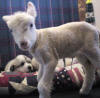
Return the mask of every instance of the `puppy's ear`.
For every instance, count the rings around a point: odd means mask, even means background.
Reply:
[[[34,17],[38,16],[37,15],[36,9],[34,4],[33,3],[29,1],[27,5],[27,13]]]
[[[15,69],[14,65],[10,67],[10,71],[13,72]]]
[[[31,58],[27,57],[28,56],[23,55],[25,59],[25,60],[27,63],[31,63]]]

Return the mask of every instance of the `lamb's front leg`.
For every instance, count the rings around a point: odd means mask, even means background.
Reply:
[[[41,78],[43,74],[43,68],[44,70],[43,66],[44,67],[42,63],[39,67],[37,78],[38,83]]]
[[[57,64],[57,60],[55,59],[53,59],[47,62],[47,63],[42,66],[44,66],[43,69],[44,67],[43,71],[44,71],[40,80],[38,83],[38,84],[39,98],[50,98],[50,93],[52,85],[52,81],[54,73],[55,68]]]

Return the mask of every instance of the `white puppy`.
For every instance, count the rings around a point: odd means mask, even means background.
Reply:
[[[28,57],[24,55],[18,55],[17,57],[10,61],[8,63],[5,67],[5,71],[8,72],[25,72],[23,73],[28,72],[33,72],[33,68],[31,63],[31,59]]]
[[[39,65],[39,70],[37,80],[38,78],[38,84],[39,98],[50,98],[50,93],[52,85],[52,81],[55,68],[57,64],[58,59],[68,57],[75,57],[84,65],[85,71],[85,75],[83,84],[81,89],[80,90],[80,94],[88,94],[92,87],[95,77],[95,70],[96,68],[100,68],[100,58],[99,39],[99,32],[96,27],[95,27],[88,23],[84,22],[74,22],[61,25],[62,26],[48,28],[40,29],[36,29],[35,25],[36,11],[35,7],[32,2],[28,2],[28,7],[26,12],[18,12],[12,15],[4,16],[3,19],[7,24],[10,30],[11,29],[12,30],[12,34],[14,38],[15,41],[19,47],[21,49],[25,51],[29,51],[36,59],[41,65],[40,67]]]

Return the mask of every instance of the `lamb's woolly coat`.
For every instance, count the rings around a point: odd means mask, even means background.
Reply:
[[[53,56],[58,59],[60,58],[69,57],[74,57],[78,55],[79,53],[84,52],[86,51],[84,50],[91,49],[92,52],[92,47],[96,46],[94,45],[99,45],[99,33],[96,27],[93,26],[85,22],[71,22],[73,23],[69,23],[56,27],[47,28],[36,30],[36,31],[38,34],[37,40],[35,44],[31,49],[32,53],[35,53],[35,50],[39,50],[38,49],[42,51],[49,52]],[[47,58],[46,56],[45,60]]]

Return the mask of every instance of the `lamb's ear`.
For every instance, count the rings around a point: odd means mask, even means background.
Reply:
[[[10,20],[12,16],[10,15],[5,15],[7,16],[3,16],[2,18],[6,23]]]
[[[13,17],[13,15],[5,15],[7,16],[3,16],[2,18],[6,23],[9,29],[11,29],[10,22],[11,24],[11,20]]]
[[[34,17],[38,16],[37,15],[36,9],[34,4],[33,3],[29,1],[27,5],[27,13]]]

